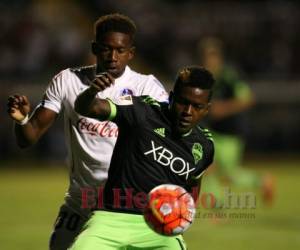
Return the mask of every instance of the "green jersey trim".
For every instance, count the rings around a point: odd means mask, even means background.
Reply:
[[[206,128],[202,128],[199,126],[197,126],[198,129],[203,132],[205,136],[207,139],[213,141],[211,142],[215,141],[213,139],[212,133]]]
[[[161,107],[160,103],[156,100],[153,98],[149,96],[144,96],[146,97],[142,97],[142,101],[147,104],[150,105],[154,106]]]
[[[110,121],[114,119],[116,117],[117,113],[116,105],[109,99],[107,99],[108,102],[110,106],[110,114],[108,118],[109,121],[110,119]]]
[[[180,135],[183,137],[185,137],[191,134],[192,133],[192,129],[190,129],[187,133]]]
[[[203,170],[199,175],[193,177],[193,179],[199,179],[203,176],[206,171],[207,170]]]

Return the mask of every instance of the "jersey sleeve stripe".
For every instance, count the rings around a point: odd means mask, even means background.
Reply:
[[[109,116],[108,119],[109,120],[111,121],[112,120],[116,117],[117,112],[116,105],[109,99],[107,99],[108,102],[110,106],[110,109],[111,111]]]
[[[198,179],[207,171],[205,170],[203,171],[199,174],[199,175],[194,177],[194,179]]]
[[[201,131],[202,131],[202,132],[207,139],[213,141],[214,141],[213,138],[213,136],[209,129],[205,128],[202,128],[199,126],[196,127]]]

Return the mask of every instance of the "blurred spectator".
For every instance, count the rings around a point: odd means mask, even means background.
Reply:
[[[201,64],[213,73],[216,81],[214,89],[214,94],[211,108],[209,114],[207,124],[212,132],[215,144],[215,171],[208,177],[210,184],[205,188],[217,189],[219,180],[230,185],[245,188],[254,188],[260,187],[262,190],[263,198],[267,201],[271,201],[272,197],[272,183],[269,176],[263,177],[259,176],[254,172],[248,169],[242,168],[242,162],[244,153],[245,143],[244,137],[247,124],[244,118],[245,113],[254,103],[253,93],[248,85],[240,79],[237,73],[234,69],[226,64],[223,53],[223,44],[221,40],[213,37],[200,39],[199,47]],[[218,196],[218,190],[208,190]]]

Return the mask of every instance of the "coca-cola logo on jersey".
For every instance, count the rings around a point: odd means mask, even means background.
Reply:
[[[92,120],[85,118],[80,118],[78,122],[77,123],[77,127],[81,133],[84,133],[89,134],[94,136],[107,137],[117,137],[118,135],[118,127],[113,123],[109,121],[98,122],[94,120]]]

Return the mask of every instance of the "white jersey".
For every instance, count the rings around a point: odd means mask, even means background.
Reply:
[[[74,102],[77,96],[89,86],[85,80],[90,73],[95,71],[95,65],[89,67],[63,70],[57,75],[53,79],[46,90],[44,98],[41,105],[46,108],[58,113],[63,110],[64,116],[64,122],[65,136],[68,153],[68,162],[70,181],[70,185],[65,197],[66,203],[82,215],[87,213],[81,207],[81,190],[88,188],[95,190],[95,198],[97,198],[97,188],[103,186],[107,178],[109,166],[114,146],[116,142],[118,131],[117,125],[109,121],[101,121],[82,116],[75,112],[74,107]],[[127,66],[122,76],[116,79],[114,85],[97,94],[101,98],[109,98],[115,102],[121,95],[149,95],[160,101],[167,101],[167,94],[162,85],[153,75],[144,75],[133,71]]]

